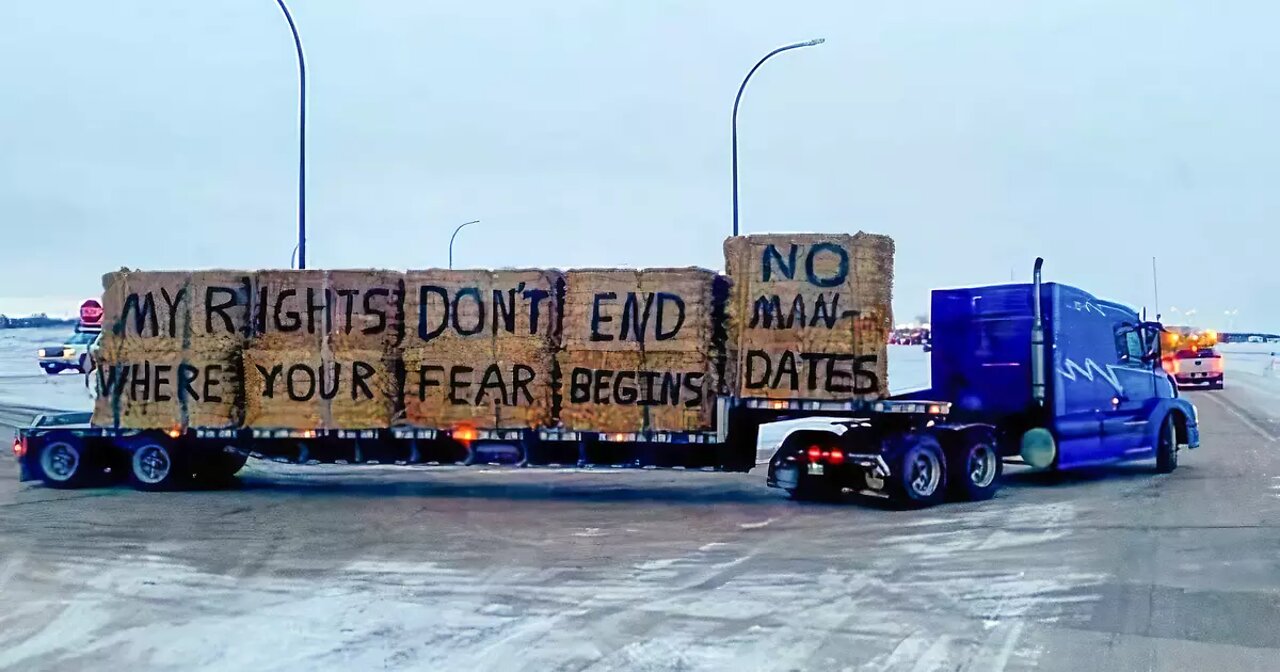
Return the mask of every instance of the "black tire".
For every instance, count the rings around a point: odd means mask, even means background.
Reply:
[[[182,452],[175,450],[174,443],[164,438],[153,436],[146,436],[134,441],[129,452],[128,470],[130,483],[135,489],[143,491],[160,491],[181,489],[190,486],[190,473]]]
[[[92,470],[91,457],[84,443],[73,438],[54,436],[40,446],[37,462],[40,468],[41,479],[46,486],[58,489],[73,489],[83,487],[88,483]]]
[[[928,435],[911,436],[907,445],[893,462],[892,491],[895,499],[902,503],[916,507],[926,507],[940,503],[945,498],[947,491],[947,463],[944,452],[936,438]]]
[[[1178,455],[1177,430],[1173,415],[1167,415],[1162,422],[1157,438],[1156,453],[1156,469],[1158,473],[1166,474],[1174,472],[1178,465]]]
[[[999,488],[1003,469],[1003,462],[999,454],[996,442],[993,437],[985,434],[962,436],[960,449],[953,454],[954,458],[949,466],[948,480],[951,497],[959,501],[982,501],[991,499]]]

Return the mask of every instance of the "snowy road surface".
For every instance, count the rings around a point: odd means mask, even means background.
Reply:
[[[1200,410],[1205,442],[1172,476],[1157,476],[1147,463],[1053,479],[1016,473],[994,501],[917,511],[793,503],[763,485],[763,474],[339,467],[288,467],[254,464],[234,491],[145,494],[122,488],[61,492],[0,479],[0,669],[421,670],[1183,670],[1273,670],[1280,655],[1280,381],[1234,362],[1226,391],[1190,393]],[[42,398],[10,390],[5,378],[0,393],[0,421],[11,422]]]

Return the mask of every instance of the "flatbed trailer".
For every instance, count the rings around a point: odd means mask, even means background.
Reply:
[[[706,433],[625,433],[571,432],[552,429],[524,430],[437,429],[404,427],[377,430],[195,429],[185,432],[92,427],[89,413],[44,414],[18,433],[13,447],[22,481],[39,480],[56,489],[108,485],[125,479],[140,490],[163,490],[224,485],[251,458],[291,464],[313,464],[549,467],[661,469],[746,472],[756,467],[760,428],[770,422],[811,418],[830,425],[830,431],[803,430],[792,433],[784,443],[788,448],[819,433],[833,438],[853,428],[875,427],[887,434],[944,436],[960,429],[946,424],[950,405],[943,402],[885,401],[871,404],[750,399],[719,401],[717,431]],[[878,444],[842,450],[826,446],[819,461],[831,465],[831,486],[821,490],[771,479],[800,498],[840,495],[839,473],[863,470],[873,473],[872,488],[863,483],[855,491],[882,497],[893,495],[894,454],[881,452]],[[929,504],[933,495],[942,496],[946,479],[938,473],[938,481],[922,493]],[[993,494],[998,483],[994,473],[982,483],[981,497]],[[942,441],[950,452],[954,440]]]
[[[1007,460],[1052,470],[1154,458],[1160,473],[1176,469],[1178,450],[1199,445],[1196,411],[1160,366],[1160,324],[1141,322],[1133,310],[1068,286],[1041,282],[1038,259],[1033,283],[934,291],[931,388],[877,401],[831,401],[722,397],[715,400],[714,431],[635,433],[566,431],[555,428],[485,430],[471,427],[344,430],[252,429],[124,430],[91,426],[88,414],[48,415],[20,431],[13,447],[22,480],[40,480],[56,488],[82,487],[126,478],[142,491],[225,484],[251,457],[287,463],[497,465],[519,467],[661,468],[745,472],[755,468],[761,427],[780,420],[810,419],[813,427],[791,432],[768,460],[766,483],[800,499],[829,499],[851,492],[927,506],[947,499],[980,500],[995,495]]]

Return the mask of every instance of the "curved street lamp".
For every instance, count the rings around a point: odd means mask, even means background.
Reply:
[[[481,220],[472,220],[459,225],[452,234],[449,245],[449,269],[453,270],[453,244],[458,232],[468,225],[477,223]]]
[[[276,0],[288,23],[295,45],[298,65],[299,81],[299,141],[298,194],[298,223],[297,268],[306,269],[306,235],[305,212],[305,148],[306,126],[306,75],[304,55],[298,31],[284,0]]]
[[[751,77],[767,60],[775,55],[785,51],[799,48],[816,46],[825,42],[824,37],[788,45],[773,50],[760,59],[744,78],[735,98],[732,117],[732,171],[733,193],[733,235],[737,236],[739,232],[738,177],[737,118],[740,101],[746,86]]]

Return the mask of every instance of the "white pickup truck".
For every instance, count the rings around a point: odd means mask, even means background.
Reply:
[[[1224,385],[1224,373],[1222,356],[1212,348],[1204,348],[1195,350],[1182,350],[1175,353],[1168,371],[1174,378],[1179,387],[1185,387],[1205,385],[1210,389],[1222,389]]]

